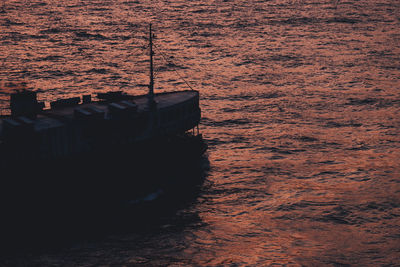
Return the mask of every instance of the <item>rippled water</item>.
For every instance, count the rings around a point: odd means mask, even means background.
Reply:
[[[164,90],[187,89],[175,72],[174,68],[195,88],[200,90],[203,115],[201,129],[209,144],[208,156],[210,167],[197,199],[150,232],[112,235],[98,241],[83,242],[59,251],[22,257],[19,261],[45,265],[96,265],[100,264],[133,265],[270,265],[386,265],[400,265],[400,45],[400,2],[396,0],[363,0],[333,1],[301,0],[241,1],[237,0],[99,1],[42,1],[2,0],[0,8],[1,107],[5,107],[9,88],[22,82],[42,92],[39,97],[46,101],[100,91],[121,89],[136,94],[146,92],[147,75],[146,36],[147,24],[152,20],[156,33],[156,88]],[[163,61],[160,51],[172,62]]]

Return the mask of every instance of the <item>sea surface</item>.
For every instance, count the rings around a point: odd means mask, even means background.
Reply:
[[[22,254],[1,261],[1,265],[68,266],[269,266],[400,266],[400,1],[396,0],[251,0],[247,1],[231,0],[133,0],[57,0],[48,1],[1,0],[0,5],[0,102],[3,114],[7,114],[8,94],[14,88],[31,88],[39,91],[39,100],[48,102],[56,99],[119,89],[132,94],[146,93],[148,81],[148,24],[152,22],[155,34],[156,92],[188,89],[186,82],[201,93],[202,120],[200,130],[209,145],[204,180],[194,198],[148,230],[113,231],[93,239],[80,240],[60,248]]]

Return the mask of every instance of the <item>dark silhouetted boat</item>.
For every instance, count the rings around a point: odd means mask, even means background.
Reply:
[[[99,214],[108,209],[114,209],[116,203],[139,203],[141,199],[147,200],[149,195],[170,189],[182,194],[186,185],[194,183],[196,175],[182,175],[183,171],[194,168],[193,162],[203,154],[207,147],[198,130],[201,114],[199,103],[199,92],[194,90],[154,93],[152,34],[150,24],[150,81],[148,94],[136,96],[119,91],[99,93],[96,100],[92,100],[91,95],[54,101],[50,103],[50,109],[44,109],[44,104],[37,101],[37,94],[33,91],[23,90],[12,93],[10,101],[11,115],[0,118],[0,146],[1,178],[0,207],[9,224],[30,222],[30,226],[34,225],[35,218],[47,218],[48,227],[57,225],[54,221],[81,221],[82,216],[88,217],[97,210]],[[37,221],[43,229],[43,219]]]

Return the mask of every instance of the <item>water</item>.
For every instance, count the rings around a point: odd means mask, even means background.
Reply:
[[[21,82],[41,91],[40,98],[45,101],[108,90],[123,90],[136,94],[145,92],[147,80],[146,32],[148,23],[152,20],[156,33],[156,86],[157,90],[187,89],[174,69],[200,92],[203,117],[200,129],[209,143],[208,158],[211,164],[197,198],[150,230],[108,235],[95,240],[81,241],[60,250],[23,255],[6,263],[31,263],[39,265],[178,265],[234,266],[241,265],[303,265],[310,266],[372,265],[400,265],[400,134],[400,2],[395,0],[326,1],[308,0],[240,1],[236,0],[152,1],[38,1],[6,0],[1,2],[0,12],[1,104],[4,108],[11,83],[21,88]],[[172,62],[163,61],[160,51]]]

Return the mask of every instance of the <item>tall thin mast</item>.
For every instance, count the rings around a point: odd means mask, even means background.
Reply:
[[[153,65],[153,53],[152,44],[153,46],[152,37],[152,26],[150,22],[149,33],[149,41],[150,59],[150,74],[149,91],[149,95],[148,95],[150,103],[154,102],[154,84]]]

